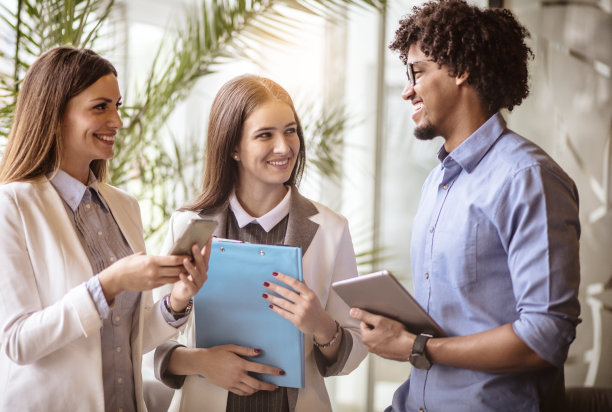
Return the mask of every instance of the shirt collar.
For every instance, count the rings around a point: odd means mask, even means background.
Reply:
[[[291,195],[291,187],[288,187],[287,193],[281,201],[271,210],[262,216],[257,218],[252,216],[246,212],[239,202],[235,192],[230,195],[229,204],[230,208],[234,214],[239,227],[242,228],[248,224],[253,222],[258,223],[267,233],[271,230],[283,219],[289,214]]]
[[[64,171],[59,169],[55,175],[50,181],[57,191],[62,199],[66,202],[71,209],[75,211],[82,200],[87,188],[92,188],[97,194],[98,190],[98,183],[97,179],[91,170],[89,172],[88,182],[87,186]],[[105,207],[104,203],[100,202],[104,208]]]
[[[438,154],[438,158],[445,167],[447,162],[454,161],[470,174],[502,134],[506,128],[506,123],[501,114],[498,112],[492,116],[471,135],[449,154],[446,151],[443,145]]]

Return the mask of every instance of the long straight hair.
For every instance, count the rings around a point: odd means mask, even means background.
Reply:
[[[293,112],[295,119],[300,146],[295,165],[289,180],[285,182],[286,185],[297,186],[301,178],[305,163],[305,147],[303,131],[291,97],[286,90],[272,80],[263,77],[252,75],[242,75],[231,80],[224,84],[216,95],[211,108],[209,119],[202,192],[194,201],[180,209],[199,212],[216,208],[225,203],[238,182],[239,176],[237,162],[232,159],[232,152],[240,142],[244,123],[250,114],[260,105],[271,100],[277,100],[287,104]]]
[[[89,49],[78,49],[68,46],[60,46],[45,52],[32,64],[25,76],[17,101],[15,115],[4,154],[0,163],[0,183],[7,183],[17,181],[31,181],[43,175],[56,173],[59,168],[62,152],[61,123],[69,101],[104,76],[110,74],[117,76],[116,70],[110,62]],[[98,180],[104,182],[107,177],[107,161],[102,159],[91,162],[90,167]]]

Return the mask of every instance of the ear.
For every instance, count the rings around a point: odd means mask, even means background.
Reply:
[[[469,78],[469,73],[467,72],[463,72],[463,73],[455,77],[456,85],[459,86],[467,82],[468,76]]]

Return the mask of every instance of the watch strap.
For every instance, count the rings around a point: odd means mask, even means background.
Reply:
[[[420,334],[415,336],[415,338],[412,349],[409,359],[410,363],[417,369],[427,370],[431,368],[432,364],[428,358],[425,352],[426,342],[433,336],[428,334]]]
[[[412,353],[415,354],[424,355],[425,353],[425,347],[428,340],[434,336],[431,336],[433,335],[421,333],[423,334],[416,335],[412,350]]]

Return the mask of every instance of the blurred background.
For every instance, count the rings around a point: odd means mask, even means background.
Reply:
[[[200,184],[209,107],[219,87],[230,78],[248,72],[270,77],[286,88],[294,99],[306,133],[308,166],[300,190],[348,217],[362,274],[385,268],[393,271],[412,289],[409,255],[411,226],[424,179],[437,162],[435,154],[443,140],[424,142],[414,139],[410,105],[399,98],[406,81],[405,67],[387,47],[401,17],[422,1],[394,0],[337,1],[293,0],[278,1],[132,0],[0,0],[0,152],[4,147],[20,82],[29,65],[40,53],[55,45],[68,43],[94,49],[116,65],[124,101],[124,127],[116,144],[116,156],[111,162],[111,182],[132,192],[141,202],[149,252],[156,253],[170,213],[197,193]],[[566,386],[612,387],[612,230],[611,202],[612,72],[612,0],[552,1],[514,0],[472,1],[481,7],[508,7],[531,32],[530,45],[537,56],[531,65],[531,96],[519,107],[505,115],[511,128],[542,146],[576,180],[581,198],[581,285],[582,323],[566,364]],[[354,374],[327,380],[335,411],[380,411],[390,404],[393,392],[410,374],[410,364],[391,362],[370,355]]]

